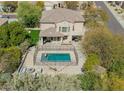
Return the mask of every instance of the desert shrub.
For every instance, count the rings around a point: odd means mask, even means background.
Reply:
[[[70,76],[62,74],[53,76],[47,75],[40,75],[37,77],[35,77],[29,74],[16,74],[11,80],[11,81],[6,83],[6,87],[5,90],[7,89],[12,90],[23,90],[36,91],[36,90],[40,91],[43,90],[41,91],[46,90],[51,90],[55,91],[55,90],[57,91],[66,90],[70,91],[68,90],[81,90],[80,84],[80,80],[78,80],[77,76],[74,75]]]
[[[87,58],[86,57],[86,62],[84,63],[84,67],[83,65],[85,71],[89,71],[93,70],[94,66],[99,65],[100,65],[100,61],[98,55],[94,54],[89,54]]]

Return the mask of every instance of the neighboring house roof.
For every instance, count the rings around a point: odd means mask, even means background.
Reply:
[[[8,19],[6,18],[0,18],[0,26],[1,26],[8,22]]]
[[[84,20],[84,19],[81,15],[79,11],[69,10],[71,9],[60,8],[55,9],[46,11],[43,12],[40,22],[42,23],[46,23],[44,22],[49,23],[49,22],[52,23],[52,22],[57,23],[63,21],[68,21],[73,23],[76,22],[83,22]]]
[[[61,1],[45,1],[44,4],[46,6],[53,6],[55,4],[61,3]]]
[[[39,31],[41,32],[40,35],[40,36],[45,37],[58,37],[56,36],[60,37],[63,37],[64,35],[62,33],[58,32],[56,32],[56,29],[52,27],[47,29],[44,31]]]
[[[13,13],[8,13],[4,14],[0,14],[2,15],[2,18],[11,18],[9,19],[13,18],[17,18],[17,14]]]

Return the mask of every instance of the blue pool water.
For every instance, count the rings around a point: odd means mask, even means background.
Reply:
[[[47,54],[42,54],[41,59],[42,62],[71,62],[70,54],[68,53],[45,53]]]

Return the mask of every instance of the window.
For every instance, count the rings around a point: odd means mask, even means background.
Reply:
[[[62,32],[67,32],[67,27],[62,27]]]
[[[62,32],[69,32],[70,31],[70,27],[62,27]]]

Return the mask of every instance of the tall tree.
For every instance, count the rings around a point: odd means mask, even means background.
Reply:
[[[0,36],[0,47],[3,48],[13,46],[19,46],[20,44],[20,43],[24,42],[28,35],[23,25],[18,22],[11,22],[11,23],[0,27],[0,33],[1,31]]]
[[[42,1],[37,1],[36,4],[36,6],[40,7],[42,11],[44,8],[44,2]]]
[[[17,8],[17,13],[19,21],[27,27],[34,27],[38,26],[40,20],[41,14],[41,8],[37,6],[27,2],[21,2],[19,5],[18,10]]]
[[[88,7],[85,11],[85,21],[86,19],[85,23],[88,29],[92,27],[94,27],[92,29],[96,28],[100,25],[104,25],[108,22],[109,18],[109,17],[106,12],[101,9],[97,9],[93,7]]]
[[[15,71],[18,67],[20,62],[21,52],[20,54],[20,49],[16,47],[10,47],[8,48],[4,48],[0,50],[1,51],[3,51],[1,56],[0,57],[0,72],[7,72],[7,73],[11,72],[11,73]]]
[[[76,1],[66,1],[64,2],[67,8],[70,9],[76,10],[78,6],[78,3],[80,2]]]
[[[116,73],[121,76],[122,75],[124,74],[124,60],[123,62],[124,58],[124,38],[121,36],[117,35],[113,35],[108,29],[104,27],[100,27],[100,29],[98,26],[98,28],[90,30],[90,31],[85,34],[85,37],[82,43],[83,43],[83,46],[86,51],[87,54],[94,53],[98,55],[100,57],[101,61],[101,65],[105,67],[109,71],[115,72]]]

